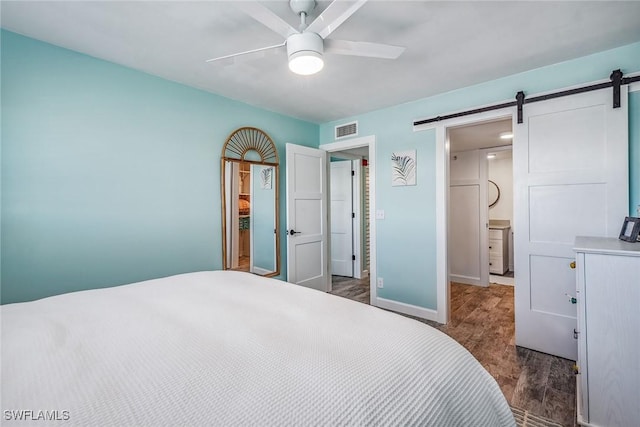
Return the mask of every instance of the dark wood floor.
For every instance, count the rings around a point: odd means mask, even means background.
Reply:
[[[451,283],[451,323],[444,325],[422,319],[416,319],[435,327],[449,335],[470,351],[491,374],[497,381],[509,403],[533,414],[551,419],[565,426],[575,426],[575,378],[573,374],[573,361],[515,346],[514,303],[513,286],[491,284],[488,288],[476,286]],[[333,276],[333,294],[369,304],[369,281]]]

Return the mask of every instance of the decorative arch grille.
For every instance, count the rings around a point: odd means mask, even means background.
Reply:
[[[261,130],[253,127],[244,127],[236,130],[228,137],[223,148],[223,157],[227,159],[235,159],[243,161],[251,161],[244,157],[251,152],[255,152],[261,157],[261,162],[269,164],[278,164],[279,162],[277,151],[275,145],[269,136]]]

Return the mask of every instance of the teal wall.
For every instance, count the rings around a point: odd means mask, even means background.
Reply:
[[[318,125],[273,113],[2,30],[1,37],[2,174],[1,245],[1,303],[30,300],[70,291],[109,286],[185,272],[221,268],[220,156],[223,143],[232,131],[245,125],[263,129],[276,143],[283,172],[285,165],[285,142],[318,146]],[[282,265],[286,266],[286,253],[282,244]],[[284,196],[280,208],[284,225]],[[284,182],[281,178],[280,192],[284,195]],[[285,239],[283,224],[280,239]]]
[[[280,194],[284,194],[285,142],[311,146],[331,142],[334,125],[358,119],[360,135],[377,135],[377,209],[385,209],[386,219],[377,221],[378,275],[386,280],[384,288],[377,291],[380,297],[432,309],[436,309],[435,182],[435,132],[412,132],[413,120],[512,98],[519,89],[530,94],[602,79],[617,67],[628,73],[640,71],[640,43],[634,44],[358,116],[318,125],[283,116],[8,32],[1,32],[1,190],[0,295],[2,303],[29,300],[64,292],[115,285],[189,271],[221,268],[220,199],[220,151],[227,136],[240,126],[255,126],[267,132],[277,144],[281,165]],[[640,202],[640,91],[630,95],[630,214]],[[417,150],[417,186],[392,188],[389,157],[393,151]],[[280,197],[281,269],[286,267],[285,199]]]
[[[384,288],[377,291],[379,297],[436,310],[436,264],[435,193],[435,131],[414,132],[412,124],[415,119],[424,118],[512,99],[519,90],[532,94],[608,78],[612,70],[619,68],[626,74],[640,71],[640,42],[611,50],[464,88],[408,103],[320,125],[320,144],[332,142],[335,125],[357,120],[359,124],[359,136],[376,135],[376,208],[385,210],[385,220],[377,220],[377,275],[384,278]],[[640,204],[640,92],[632,93],[630,107],[630,164],[631,168],[630,187],[630,212],[635,214],[635,205]],[[393,151],[417,149],[418,182],[416,187],[391,187],[390,156]]]

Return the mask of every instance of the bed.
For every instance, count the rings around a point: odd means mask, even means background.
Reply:
[[[436,329],[409,318],[346,299],[275,280],[241,272],[215,271],[191,273],[115,287],[70,293],[34,301],[0,306],[2,334],[1,387],[2,425],[48,425],[97,425],[226,425],[324,425],[514,426],[515,422],[508,405],[495,380],[462,346]]]

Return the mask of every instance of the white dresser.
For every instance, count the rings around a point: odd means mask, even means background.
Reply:
[[[578,328],[576,332],[578,340],[577,387],[578,422],[587,426],[640,426],[640,243],[628,243],[615,238],[577,237],[574,249],[576,253]]]
[[[489,269],[490,273],[502,275],[507,271],[509,266],[508,253],[508,234],[511,226],[506,225],[492,225],[490,222],[489,229]]]

